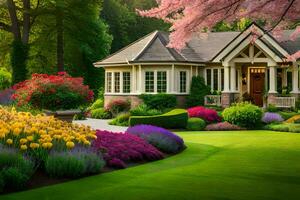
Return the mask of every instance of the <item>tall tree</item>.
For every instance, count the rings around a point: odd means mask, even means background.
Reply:
[[[171,40],[169,45],[177,49],[180,49],[184,47],[186,42],[192,37],[193,33],[200,33],[206,30],[210,31],[219,21],[231,22],[246,17],[255,20],[261,19],[266,22],[265,27],[268,31],[276,32],[286,28],[295,23],[299,23],[300,19],[300,0],[262,0],[258,1],[248,0],[192,0],[188,1],[182,0],[160,0],[158,6],[152,9],[145,11],[138,11],[142,16],[155,17],[166,21],[172,24],[171,30],[174,30],[171,34]],[[300,28],[299,26],[291,36],[291,39],[295,39],[300,33]],[[294,59],[300,58],[300,51],[291,56]]]
[[[17,83],[26,79],[27,72],[26,67],[26,62],[28,58],[29,48],[29,41],[30,31],[33,23],[36,16],[32,13],[37,9],[39,5],[39,0],[31,2],[30,0],[6,0],[1,3],[0,8],[0,29],[12,33],[13,37],[12,49],[11,56],[11,63],[13,75],[13,83]]]

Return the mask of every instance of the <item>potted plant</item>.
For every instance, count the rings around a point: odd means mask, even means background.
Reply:
[[[38,74],[33,74],[31,79],[25,81],[18,84],[13,87],[16,91],[12,98],[16,101],[18,107],[19,106],[29,104],[34,107],[41,109],[43,109],[46,115],[52,115],[62,120],[68,121],[72,121],[74,116],[81,113],[80,106],[85,105],[89,103],[93,100],[93,91],[89,89],[89,87],[83,84],[83,78],[76,78],[69,76],[66,72],[61,72],[56,75]]]

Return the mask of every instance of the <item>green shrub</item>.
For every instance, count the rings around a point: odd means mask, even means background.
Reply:
[[[277,112],[278,110],[278,109],[275,105],[271,104],[270,103],[266,109],[267,112]]]
[[[111,117],[111,113],[103,108],[99,108],[97,109],[91,110],[91,117],[97,119],[111,119],[112,115]]]
[[[260,124],[263,113],[261,109],[259,107],[247,102],[243,102],[241,103],[237,103],[230,107],[225,109],[222,114],[224,120],[232,124],[238,125],[238,126],[247,128],[252,129],[253,129],[259,126]]]
[[[162,112],[156,109],[151,109],[145,104],[141,104],[135,108],[131,110],[130,111],[131,115],[134,116],[148,116],[161,115],[162,113]]]
[[[175,108],[177,105],[177,99],[175,95],[169,94],[159,93],[161,94],[143,94],[138,97],[143,100],[144,104],[145,104],[151,109],[163,110],[167,108]]]
[[[90,107],[89,109],[91,110],[100,109],[98,108],[103,108],[104,106],[104,101],[101,99],[97,99]]]
[[[29,181],[30,177],[22,172],[19,168],[15,167],[10,167],[1,171],[1,175],[3,178],[4,184],[5,182],[5,187],[8,188],[15,189],[19,190],[24,188],[25,187],[27,182]]]
[[[192,131],[199,131],[204,130],[204,129],[206,125],[205,121],[203,119],[199,118],[189,118],[187,124],[187,130]]]
[[[0,68],[0,90],[3,90],[10,87],[12,82],[12,76],[10,72],[5,68]]]
[[[4,188],[4,184],[5,186],[3,176],[0,172],[0,195],[2,191],[3,193]]]
[[[300,100],[297,100],[295,103],[295,109],[296,111],[300,110]]]
[[[187,125],[188,115],[187,111],[183,109],[175,109],[165,114],[154,116],[131,116],[129,122],[130,126],[136,126],[134,125],[144,124],[153,125],[165,128],[186,128]]]
[[[204,105],[204,98],[205,96],[210,94],[210,87],[207,86],[203,77],[198,76],[194,76],[192,79],[190,93],[186,101],[187,107],[193,107],[201,105]]]
[[[124,126],[128,126],[129,124],[130,113],[120,113],[118,116],[108,123],[111,125]]]
[[[297,115],[299,115],[299,113],[293,112],[288,112],[283,111],[279,112],[279,113],[285,121],[286,120],[287,120]]]

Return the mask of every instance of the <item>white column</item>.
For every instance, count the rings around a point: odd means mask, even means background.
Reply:
[[[230,92],[229,83],[230,77],[229,66],[224,66],[224,91],[222,91],[227,93]]]
[[[112,86],[111,92],[114,93],[115,93],[115,72],[112,72],[112,82],[111,86]]]
[[[293,81],[292,84],[293,82],[292,86],[293,85],[292,93],[297,93],[295,94],[299,93],[299,88],[298,83],[299,85],[299,78],[298,80],[299,76],[299,71],[297,63],[293,63],[293,72],[292,70],[293,76]]]
[[[132,86],[131,91],[132,93],[136,93],[136,74],[135,65],[132,65],[132,75],[130,76],[132,76],[131,80],[131,84]]]
[[[142,93],[143,92],[142,85],[142,67],[143,66],[139,65],[139,74],[138,89],[139,93]]]
[[[269,66],[269,93],[271,94],[275,94],[277,93],[276,88],[276,66]]]
[[[282,86],[285,87],[287,86],[287,70],[288,69],[284,68],[282,70]]]
[[[176,77],[175,72],[175,66],[173,63],[172,67],[171,76],[171,85],[170,89],[171,87],[171,92],[174,93],[175,93],[175,83],[176,85],[175,79],[176,81],[175,75]]]
[[[230,84],[231,92],[234,92],[232,93],[236,92],[236,69],[235,64],[232,64],[230,72],[231,73],[230,78]]]

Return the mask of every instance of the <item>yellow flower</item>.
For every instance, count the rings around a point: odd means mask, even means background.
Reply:
[[[5,138],[5,134],[4,133],[0,133],[0,139]]]
[[[52,148],[53,144],[49,142],[47,143],[43,143],[42,146],[43,148],[48,149]]]
[[[27,136],[27,140],[31,142],[32,141],[34,140],[34,137],[32,136]]]
[[[23,131],[19,128],[14,128],[13,131],[13,135],[17,136]]]
[[[67,148],[71,149],[74,148],[75,145],[74,142],[69,141],[69,142],[66,143]]]
[[[20,138],[20,143],[23,144],[27,143],[27,139],[22,138],[21,140]]]
[[[90,145],[92,144],[88,141],[84,141],[84,144],[89,146]]]
[[[24,151],[27,150],[27,145],[21,145],[20,149]]]
[[[9,145],[13,144],[13,140],[12,139],[8,139],[7,138],[6,143]]]
[[[37,143],[31,143],[30,146],[30,148],[34,149],[39,148],[39,144]]]

